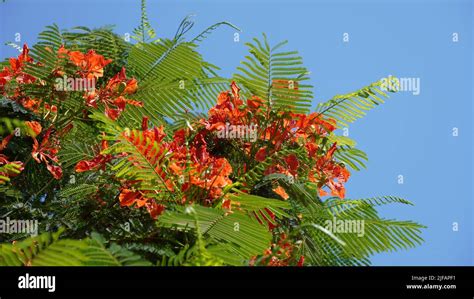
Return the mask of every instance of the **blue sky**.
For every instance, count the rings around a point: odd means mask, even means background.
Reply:
[[[369,156],[368,169],[353,174],[347,186],[349,198],[361,198],[382,195],[400,196],[414,202],[415,206],[386,206],[379,210],[386,218],[409,219],[422,223],[429,228],[423,231],[424,245],[411,250],[376,255],[372,259],[374,265],[474,265],[473,214],[473,122],[473,2],[468,0],[333,1],[270,1],[148,0],[148,16],[158,35],[172,38],[181,20],[187,15],[195,14],[196,25],[189,34],[193,36],[215,22],[229,21],[241,28],[240,42],[234,42],[235,29],[221,28],[208,38],[201,46],[200,50],[208,60],[222,68],[221,74],[229,77],[246,54],[245,42],[265,32],[272,44],[285,40],[289,41],[287,50],[298,50],[311,73],[311,84],[315,86],[315,104],[338,94],[353,91],[390,74],[399,77],[420,78],[420,94],[416,96],[409,92],[396,93],[384,104],[350,126],[350,135]],[[33,44],[38,33],[47,25],[57,23],[62,29],[80,25],[92,27],[114,24],[117,34],[129,33],[138,25],[140,13],[138,0],[115,1],[7,0],[0,7],[0,59],[18,55],[16,50],[2,44],[15,40],[15,33],[21,33],[21,43]],[[343,33],[349,33],[349,43],[343,43]],[[404,184],[397,184],[398,175],[404,175]],[[455,126],[460,134],[456,138],[452,133]],[[458,231],[453,231],[453,221],[458,224]],[[453,33],[457,33],[458,42],[453,42]]]

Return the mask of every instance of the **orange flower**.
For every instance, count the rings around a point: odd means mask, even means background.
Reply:
[[[337,145],[335,142],[326,153],[325,155],[319,158],[317,162],[315,171],[319,176],[319,180],[314,178],[313,174],[309,177],[311,181],[318,181],[320,186],[325,185],[331,190],[331,195],[336,196],[343,198],[345,197],[345,189],[343,183],[349,179],[350,175],[349,171],[343,166],[337,163],[333,159],[333,155],[337,149]],[[320,189],[320,196],[328,195],[324,190]]]
[[[287,200],[289,197],[285,190],[285,189],[280,186],[277,187],[273,189],[272,190],[282,198],[285,200]]]
[[[9,60],[11,69],[14,73],[18,74],[22,71],[21,70],[25,63],[34,61],[33,60],[29,55],[28,56],[29,50],[27,44],[24,44],[22,52],[18,57],[17,59],[13,58],[9,58],[11,59]]]
[[[12,139],[13,135],[12,133],[11,135],[9,135],[3,138],[0,144],[0,152],[4,150],[8,145],[9,141]]]
[[[25,123],[27,127],[31,129],[30,135],[32,136],[30,137],[35,137],[42,132],[42,127],[40,123],[35,121],[26,121]]]
[[[68,51],[67,54],[72,62],[81,69],[81,74],[86,78],[93,78],[97,79],[103,76],[103,68],[107,65],[113,61],[110,59],[105,59],[102,55],[96,54],[95,50],[90,50],[85,54],[78,51]],[[62,50],[58,54],[62,54],[66,51]]]
[[[231,85],[231,89],[233,97],[232,97],[234,108],[238,108],[239,106],[243,104],[243,102],[240,98],[239,93],[240,89],[234,81],[232,81]]]
[[[121,206],[131,206],[135,204],[140,208],[141,207],[145,206],[147,202],[149,199],[144,196],[141,191],[135,191],[127,188],[123,188],[125,189],[122,189],[120,195],[119,194],[119,199]]]
[[[199,200],[209,203],[220,197],[224,188],[232,183],[229,177],[232,172],[232,168],[229,162],[225,158],[215,157],[211,156],[207,150],[207,146],[205,138],[205,131],[194,135],[193,139],[187,142],[188,133],[184,129],[176,131],[171,142],[164,141],[165,136],[164,127],[155,127],[149,130],[147,118],[144,118],[142,122],[142,131],[134,130],[130,131],[125,137],[136,146],[139,151],[143,153],[152,165],[159,165],[163,157],[163,153],[167,152],[168,160],[168,167],[171,171],[171,175],[166,173],[158,166],[156,170],[162,177],[169,191],[173,191],[176,187],[180,188],[183,193],[189,192],[194,194],[196,190],[202,196]],[[158,151],[152,146],[157,143],[160,145]],[[186,201],[186,193],[182,201]]]
[[[65,50],[64,44],[63,46],[62,44],[58,50],[57,55],[60,58],[64,58],[68,56],[69,51],[66,48]],[[53,51],[49,48],[48,47],[50,53],[51,52]]]
[[[20,102],[21,103],[23,107],[36,113],[37,113],[40,107],[41,102],[40,100],[32,99],[27,97],[27,98],[22,99]]]
[[[112,104],[116,108],[111,108],[108,106],[106,106],[105,111],[105,113],[110,119],[115,120],[119,117],[121,113],[125,110],[126,104],[130,104],[130,105],[139,107],[143,107],[143,106],[142,102],[131,100],[125,99],[124,97],[120,96],[113,101]]]
[[[222,202],[222,208],[229,211],[232,209],[232,201],[229,199],[224,199]]]
[[[134,77],[126,82],[126,85],[123,92],[127,94],[131,94],[135,93],[138,87],[138,82]]]
[[[319,191],[319,196],[321,197],[329,195],[328,194],[324,189],[320,188]]]
[[[227,122],[233,125],[237,125],[242,123],[244,117],[248,112],[244,109],[240,109],[244,102],[240,99],[239,92],[239,87],[233,82],[232,82],[230,91],[221,92],[217,99],[217,105],[211,108],[208,113],[208,120],[201,120],[201,123],[205,124],[207,130],[212,131],[217,130],[224,126]]]

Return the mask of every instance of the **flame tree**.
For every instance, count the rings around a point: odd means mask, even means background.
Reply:
[[[81,27],[62,31],[55,25],[47,27],[39,36],[39,42],[30,49],[25,45],[21,54],[4,62],[0,74],[1,111],[0,182],[1,214],[11,218],[39,220],[41,234],[33,238],[21,233],[9,234],[0,247],[0,265],[369,265],[371,254],[413,247],[422,242],[420,223],[380,218],[376,206],[392,203],[410,205],[409,201],[393,196],[347,199],[345,185],[353,173],[366,167],[367,155],[355,147],[355,141],[337,134],[338,130],[364,116],[367,111],[382,103],[387,96],[379,81],[348,94],[339,95],[317,105],[316,111],[310,112],[313,96],[307,69],[297,52],[284,49],[286,41],[271,46],[264,35],[247,43],[249,52],[231,79],[217,76],[217,67],[203,59],[197,48],[212,31],[222,26],[237,27],[227,22],[214,24],[195,37],[187,37],[194,21],[185,17],[173,38],[157,38],[147,18],[144,0],[140,26],[134,30],[134,42],[126,42],[109,28],[92,29]],[[328,229],[327,222],[338,221],[363,221],[364,234]],[[253,138],[235,132],[219,133],[230,128],[252,129]],[[80,88],[81,80],[94,82],[93,88]]]

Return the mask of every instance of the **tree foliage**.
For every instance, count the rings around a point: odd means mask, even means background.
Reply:
[[[199,51],[199,44],[217,28],[224,26],[240,30],[229,22],[220,22],[210,26],[193,38],[187,38],[195,23],[189,15],[182,21],[173,37],[158,37],[146,15],[146,3],[142,0],[140,25],[134,30],[133,43],[126,41],[109,27],[91,29],[83,26],[61,31],[57,25],[48,26],[38,37],[38,43],[29,49],[26,45],[19,57],[6,61],[0,74],[0,136],[0,218],[39,220],[40,235],[31,237],[24,233],[9,234],[0,247],[0,265],[25,265],[155,265],[166,266],[189,265],[207,266],[230,265],[368,265],[372,254],[410,248],[422,243],[420,223],[381,218],[375,208],[387,204],[413,205],[408,201],[394,196],[383,196],[364,199],[346,199],[344,185],[353,171],[364,169],[368,156],[356,146],[355,141],[337,134],[336,130],[364,116],[367,111],[382,103],[387,96],[379,81],[352,93],[338,96],[318,104],[315,112],[309,113],[313,97],[308,70],[298,52],[285,49],[286,41],[271,46],[265,35],[246,44],[249,51],[231,79],[220,77],[216,66],[204,60]],[[362,223],[363,233],[328,228],[329,223]],[[80,89],[77,82],[63,83],[68,78],[94,81],[93,89]],[[58,90],[58,81],[68,86],[72,90]]]

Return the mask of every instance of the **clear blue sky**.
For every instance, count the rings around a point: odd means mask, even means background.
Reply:
[[[182,18],[189,14],[196,14],[196,24],[191,34],[196,34],[213,23],[224,20],[232,22],[243,30],[239,44],[234,42],[234,30],[225,28],[219,30],[205,41],[201,49],[207,59],[222,68],[222,75],[230,75],[246,53],[244,42],[265,32],[273,44],[288,39],[288,49],[298,49],[312,73],[312,83],[315,87],[315,103],[329,98],[338,93],[350,92],[390,74],[400,77],[415,77],[421,80],[421,94],[416,96],[409,92],[401,92],[392,96],[387,102],[350,127],[350,135],[369,156],[368,169],[352,175],[348,188],[348,198],[358,198],[379,195],[395,195],[411,200],[416,206],[387,206],[380,210],[387,218],[412,219],[429,227],[422,233],[426,243],[412,250],[377,255],[372,258],[374,265],[473,265],[474,246],[473,241],[473,121],[473,1],[450,0],[350,1],[204,1],[148,0],[148,15],[159,36],[172,38]],[[15,50],[2,44],[8,41],[14,41],[16,32],[21,34],[21,43],[33,44],[38,33],[46,26],[55,22],[63,29],[79,25],[94,27],[115,23],[115,31],[120,34],[130,33],[138,24],[140,12],[138,0],[117,1],[7,0],[0,7],[0,58],[18,55]],[[397,184],[397,175],[404,175],[404,185]],[[459,128],[459,137],[452,137],[453,126]],[[349,43],[342,43],[343,33],[349,33]],[[455,31],[460,39],[456,44],[451,40]],[[458,222],[459,231],[453,232],[453,222]]]

